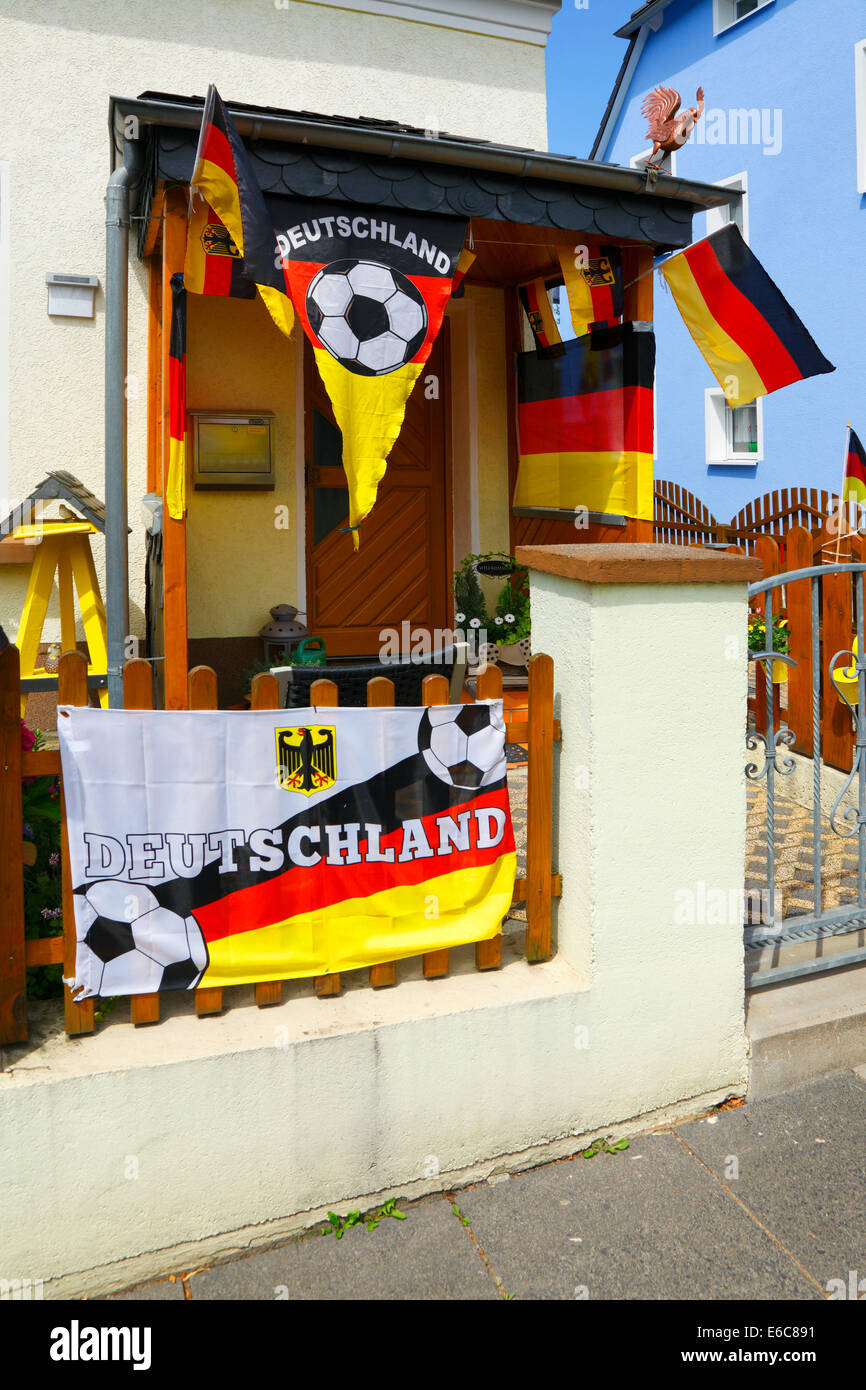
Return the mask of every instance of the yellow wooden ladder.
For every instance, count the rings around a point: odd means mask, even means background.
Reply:
[[[15,539],[41,541],[36,550],[16,641],[20,654],[21,679],[49,677],[53,674],[35,665],[56,573],[58,587],[61,627],[61,646],[63,651],[76,650],[75,599],[76,589],[89,655],[88,675],[107,675],[106,617],[91,550],[89,536],[97,533],[97,527],[84,520],[52,520],[17,527],[11,534]],[[108,692],[106,687],[99,689],[100,705],[107,709]],[[27,693],[21,693],[21,716],[26,713]]]

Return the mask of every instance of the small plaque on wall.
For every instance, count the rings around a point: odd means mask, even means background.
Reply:
[[[271,490],[275,487],[272,430],[274,416],[272,412],[243,413],[211,411],[207,412],[191,411],[193,443],[193,479],[195,488],[206,490]]]

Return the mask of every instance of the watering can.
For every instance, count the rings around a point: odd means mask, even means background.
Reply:
[[[302,640],[296,647],[292,655],[292,664],[296,666],[318,667],[326,665],[327,661],[326,647],[323,639],[312,637]]]

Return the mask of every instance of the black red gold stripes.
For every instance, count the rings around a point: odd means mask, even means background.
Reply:
[[[166,499],[170,517],[176,519],[182,518],[185,510],[186,463],[185,458],[186,388],[186,294],[183,275],[178,273],[171,277],[172,309],[169,348],[169,469],[166,487]]]
[[[745,242],[738,228],[732,223],[663,264],[662,271],[692,337],[722,387],[732,408],[799,380],[835,370],[832,364],[823,356],[808,331]]]
[[[843,501],[852,499],[861,503],[866,501],[866,452],[857,434],[849,427],[844,477]]]

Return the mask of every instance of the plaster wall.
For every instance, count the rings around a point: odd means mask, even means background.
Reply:
[[[104,285],[104,194],[110,166],[106,124],[109,95],[153,91],[202,94],[213,80],[227,99],[353,117],[363,115],[412,123],[423,127],[543,149],[546,144],[544,49],[535,33],[533,43],[452,29],[414,20],[296,1],[285,7],[254,0],[152,0],[146,5],[103,4],[95,0],[56,0],[48,7],[7,0],[0,14],[0,159],[8,168],[10,282],[9,287],[8,467],[0,482],[0,498],[25,496],[50,467],[68,467],[101,497],[103,491],[104,298],[99,288],[94,319],[48,318],[45,271],[96,273]],[[129,359],[130,590],[132,631],[143,633],[144,537],[136,503],[145,490],[147,285],[145,268],[132,257],[130,266]],[[4,565],[0,571],[0,621],[14,633],[29,573],[24,567]],[[93,547],[102,576],[104,543],[97,537]],[[48,636],[58,633],[56,606]]]

